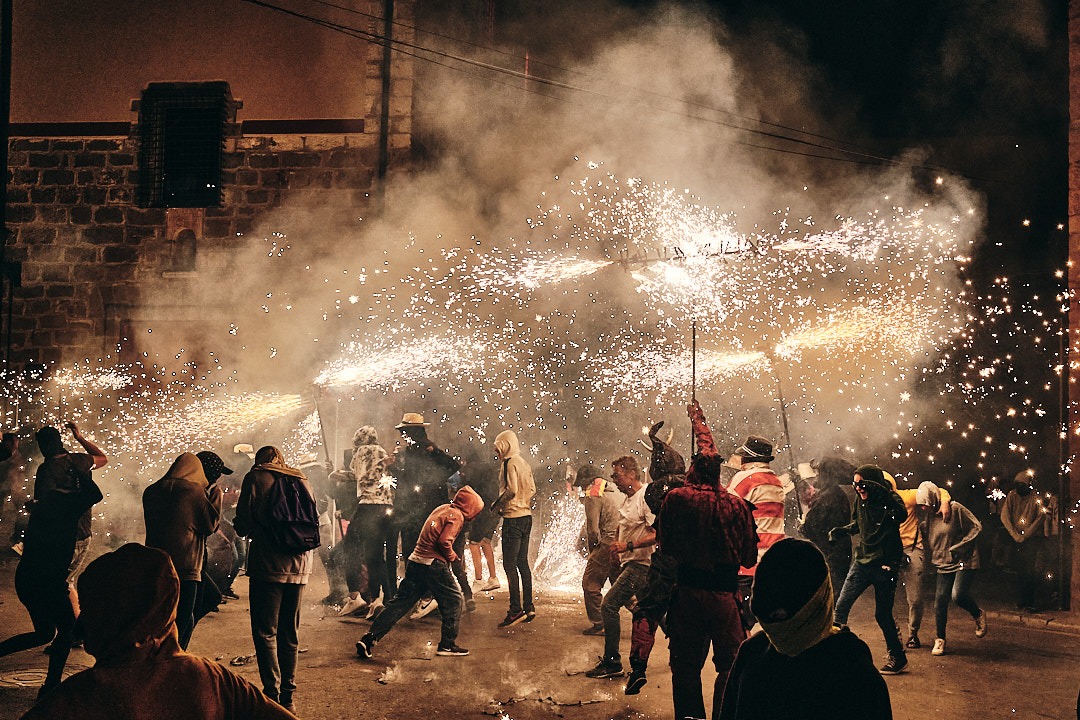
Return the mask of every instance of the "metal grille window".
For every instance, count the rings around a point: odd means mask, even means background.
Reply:
[[[222,203],[221,175],[224,140],[228,126],[234,120],[235,110],[228,82],[207,82],[203,83],[151,83],[143,93],[139,105],[139,204],[145,207],[211,207]]]

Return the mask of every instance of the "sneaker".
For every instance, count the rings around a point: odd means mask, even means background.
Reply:
[[[906,647],[910,649],[918,649],[922,647],[920,639],[916,633],[912,633],[906,643]]]
[[[500,589],[501,585],[497,577],[491,577],[480,587],[481,591],[491,591]]]
[[[467,612],[475,612],[477,607],[475,599],[470,598],[465,601],[465,608]]]
[[[221,593],[224,598],[237,600],[241,598],[239,596],[234,590],[230,588],[225,590],[221,591]]]
[[[413,620],[421,619],[429,614],[437,608],[437,603],[433,597],[429,599],[422,599],[418,604],[414,612],[410,615],[410,619]]]
[[[374,637],[369,633],[363,636],[356,644],[357,655],[361,657],[370,659],[372,656],[372,652],[375,642]]]
[[[623,673],[621,662],[616,659],[608,659],[601,657],[597,665],[583,674],[590,678],[604,678],[621,677]]]
[[[358,615],[362,613],[367,608],[368,604],[360,595],[354,598],[348,598],[338,613],[339,617]]]
[[[536,614],[535,610],[529,610],[531,611],[526,611],[525,616],[524,622],[529,623],[536,619]]]
[[[624,695],[637,695],[647,682],[646,676],[645,667],[632,667],[631,672],[629,673],[624,690]]]
[[[583,630],[582,633],[583,635],[592,636],[604,636],[604,628],[603,623],[596,623],[591,626]]]
[[[527,615],[521,611],[516,612],[518,613],[508,612],[505,618],[498,624],[497,628],[505,628],[523,622]]]
[[[443,656],[465,656],[469,654],[469,650],[458,646],[455,643],[448,646],[439,645],[436,651],[436,655]]]
[[[905,652],[897,655],[889,654],[884,665],[880,669],[880,673],[888,675],[902,673],[908,663]]]
[[[941,638],[936,638],[933,647],[931,651],[931,655],[936,656],[940,656],[945,654],[945,639]]]
[[[384,609],[384,605],[380,597],[369,604],[365,618],[368,620],[374,620]]]
[[[987,633],[987,618],[985,610],[980,610],[979,615],[974,619],[975,625],[975,636],[978,638],[983,638]]]

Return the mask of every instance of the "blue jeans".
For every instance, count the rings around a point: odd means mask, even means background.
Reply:
[[[649,566],[639,562],[627,562],[622,568],[616,580],[604,597],[601,606],[601,614],[604,626],[604,659],[608,661],[620,661],[619,645],[620,637],[620,609],[628,605],[633,597],[644,587],[648,574]]]
[[[960,570],[953,573],[938,574],[935,595],[935,611],[937,638],[946,639],[946,628],[950,595],[959,607],[967,611],[973,618],[977,618],[981,613],[981,609],[970,594],[970,589],[975,576],[975,570]]]
[[[529,544],[532,522],[532,515],[521,517],[503,519],[502,534],[502,560],[509,587],[509,612],[515,614],[522,611],[531,612],[535,611],[532,589],[532,573],[529,564]]]
[[[841,626],[847,625],[849,612],[857,599],[868,587],[873,587],[875,596],[875,618],[883,634],[888,651],[892,655],[903,655],[904,651],[900,638],[898,627],[893,616],[893,605],[897,582],[897,571],[895,567],[884,565],[880,561],[869,563],[852,562],[836,603],[834,611],[834,623]]]
[[[433,596],[437,603],[442,622],[440,646],[447,647],[454,645],[458,635],[460,617],[465,600],[450,567],[444,560],[436,559],[429,566],[411,560],[406,563],[405,575],[395,595],[376,618],[371,627],[370,633],[376,642],[386,635],[395,624],[411,610],[418,600],[427,595]]]

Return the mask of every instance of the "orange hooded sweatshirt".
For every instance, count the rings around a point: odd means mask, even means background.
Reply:
[[[453,544],[466,521],[474,518],[484,508],[484,502],[478,493],[466,485],[459,489],[450,503],[439,506],[429,515],[424,524],[414,550],[408,560],[429,566],[437,558],[450,564],[459,558],[453,549]]]

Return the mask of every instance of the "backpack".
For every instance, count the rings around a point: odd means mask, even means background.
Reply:
[[[320,546],[319,515],[314,500],[298,478],[274,472],[275,480],[267,495],[265,530],[272,543],[279,551],[291,554],[299,554]]]

